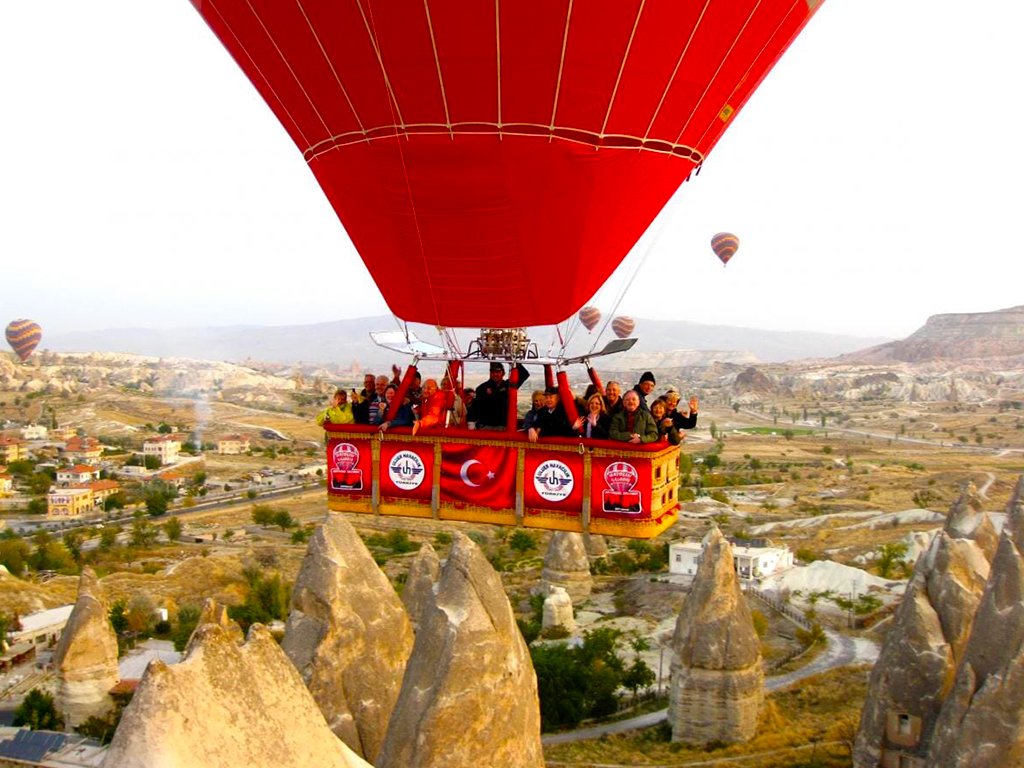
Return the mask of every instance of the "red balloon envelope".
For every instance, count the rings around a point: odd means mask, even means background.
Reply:
[[[590,332],[597,325],[601,317],[601,313],[596,307],[588,306],[581,309],[578,314],[578,318],[585,328]]]
[[[613,332],[620,339],[629,337],[635,328],[635,322],[632,318],[625,316],[619,316],[614,318],[611,324]]]
[[[712,249],[725,266],[736,252],[739,246],[739,240],[737,236],[733,234],[724,232],[714,235],[711,241]]]
[[[36,322],[26,319],[18,319],[10,322],[6,328],[6,338],[10,346],[22,361],[27,360],[36,348],[41,340],[41,328]]]
[[[302,152],[393,312],[402,319],[444,326],[511,327],[559,323],[598,290],[680,184],[705,157],[759,83],[818,7],[821,0],[587,0],[521,0],[489,3],[460,0],[193,0],[195,6],[271,107]]]

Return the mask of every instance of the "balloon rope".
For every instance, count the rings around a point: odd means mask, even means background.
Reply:
[[[664,231],[666,223],[672,216],[671,210],[678,188],[659,214],[654,235],[636,263],[626,283],[619,293],[613,304],[611,311],[606,316],[599,332],[595,337],[589,352],[594,352],[601,337],[611,321],[615,316],[619,306],[632,285],[641,268],[659,241]]]

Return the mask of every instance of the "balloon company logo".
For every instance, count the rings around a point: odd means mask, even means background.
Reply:
[[[550,460],[542,463],[537,467],[533,478],[535,490],[545,500],[555,502],[561,501],[571,495],[574,487],[574,477],[568,466],[560,461]]]
[[[642,495],[637,491],[633,490],[639,479],[639,475],[635,467],[631,463],[619,461],[609,464],[604,473],[604,479],[608,488],[602,492],[602,507],[604,512],[614,512],[632,514],[639,514],[642,510]]]
[[[362,490],[363,486],[362,475],[362,470],[357,469],[360,456],[359,450],[352,443],[342,442],[336,445],[332,452],[333,467],[330,474],[331,486],[333,490],[345,491]]]
[[[419,455],[411,451],[404,450],[396,453],[388,464],[388,473],[393,485],[402,490],[414,490],[421,485],[425,476],[425,466]]]

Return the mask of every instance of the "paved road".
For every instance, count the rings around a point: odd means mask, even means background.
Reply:
[[[767,678],[765,682],[766,690],[773,691],[785,688],[800,680],[827,670],[848,665],[855,662],[857,658],[856,645],[853,639],[830,630],[825,630],[828,641],[826,649],[807,665],[788,673]],[[628,719],[567,732],[546,735],[541,738],[544,745],[552,745],[594,739],[606,734],[614,734],[654,726],[667,718],[667,708],[659,711]]]

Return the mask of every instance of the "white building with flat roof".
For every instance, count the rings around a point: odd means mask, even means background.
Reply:
[[[738,576],[744,581],[756,581],[792,567],[794,563],[794,556],[787,546],[777,547],[769,539],[758,540],[731,540],[734,564]],[[691,576],[695,575],[703,554],[704,546],[703,541],[688,540],[680,542],[672,542],[669,547],[669,572],[674,575]]]
[[[37,646],[46,647],[55,645],[64,629],[75,605],[69,604],[60,607],[49,609],[24,616],[19,619],[21,630],[8,631],[8,640],[12,645],[18,643],[30,643]]]

